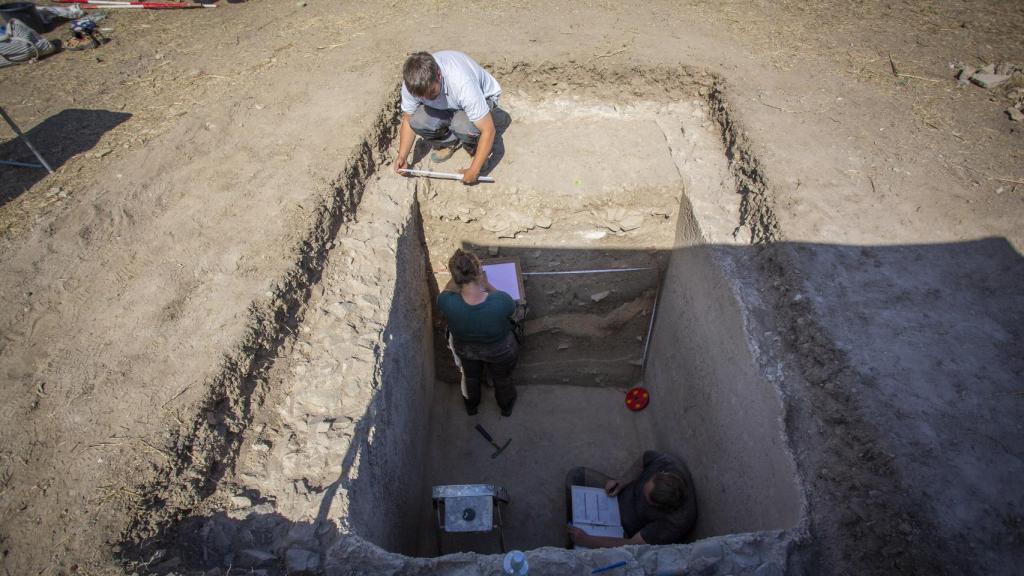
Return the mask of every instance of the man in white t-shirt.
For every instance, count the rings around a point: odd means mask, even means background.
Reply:
[[[436,162],[442,162],[450,158],[461,144],[472,157],[471,167],[460,170],[465,184],[475,184],[491,151],[496,132],[491,110],[496,107],[502,89],[493,77],[466,54],[456,51],[441,51],[433,54],[420,52],[411,55],[404,64],[401,107],[403,111],[398,156],[394,164],[395,172],[407,167],[407,159],[417,135],[425,139],[435,150],[431,157]]]

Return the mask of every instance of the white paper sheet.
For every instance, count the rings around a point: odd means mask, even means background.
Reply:
[[[572,499],[573,521],[574,525],[588,524],[604,526],[621,526],[617,497],[610,497],[600,488],[577,486],[572,486]]]
[[[610,497],[600,488],[577,486],[571,486],[573,525],[581,529],[588,534],[596,536],[623,537],[624,533],[619,512],[617,497]]]
[[[516,266],[514,262],[505,262],[507,263],[483,264],[483,270],[485,271],[488,281],[497,289],[507,293],[515,300],[520,300],[522,297],[519,290],[519,284],[516,272]]]

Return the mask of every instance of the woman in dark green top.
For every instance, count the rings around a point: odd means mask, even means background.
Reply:
[[[495,387],[495,396],[503,416],[510,416],[517,396],[511,375],[518,359],[518,344],[513,333],[512,317],[517,306],[510,295],[494,288],[487,280],[482,270],[479,258],[458,248],[447,264],[452,278],[438,297],[438,306],[447,319],[453,349],[460,361],[463,374],[463,394],[468,415],[476,415],[481,398],[481,385],[486,373],[490,377]]]

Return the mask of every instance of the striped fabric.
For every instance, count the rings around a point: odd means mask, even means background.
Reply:
[[[56,47],[52,43],[22,22],[16,19],[12,19],[1,29],[0,38],[0,67],[3,67],[40,58],[56,51]]]

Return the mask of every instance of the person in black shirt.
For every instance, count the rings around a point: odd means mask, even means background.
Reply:
[[[624,538],[593,536],[570,524],[568,528],[570,540],[574,543],[588,548],[613,547],[634,544],[667,544],[682,543],[695,524],[697,516],[696,498],[691,475],[685,464],[669,455],[653,451],[645,451],[641,460],[635,468],[641,468],[639,474],[630,482],[614,479],[591,469],[580,467],[570,470],[566,478],[566,500],[568,517],[571,521],[571,485],[602,487],[609,496],[617,496]]]

